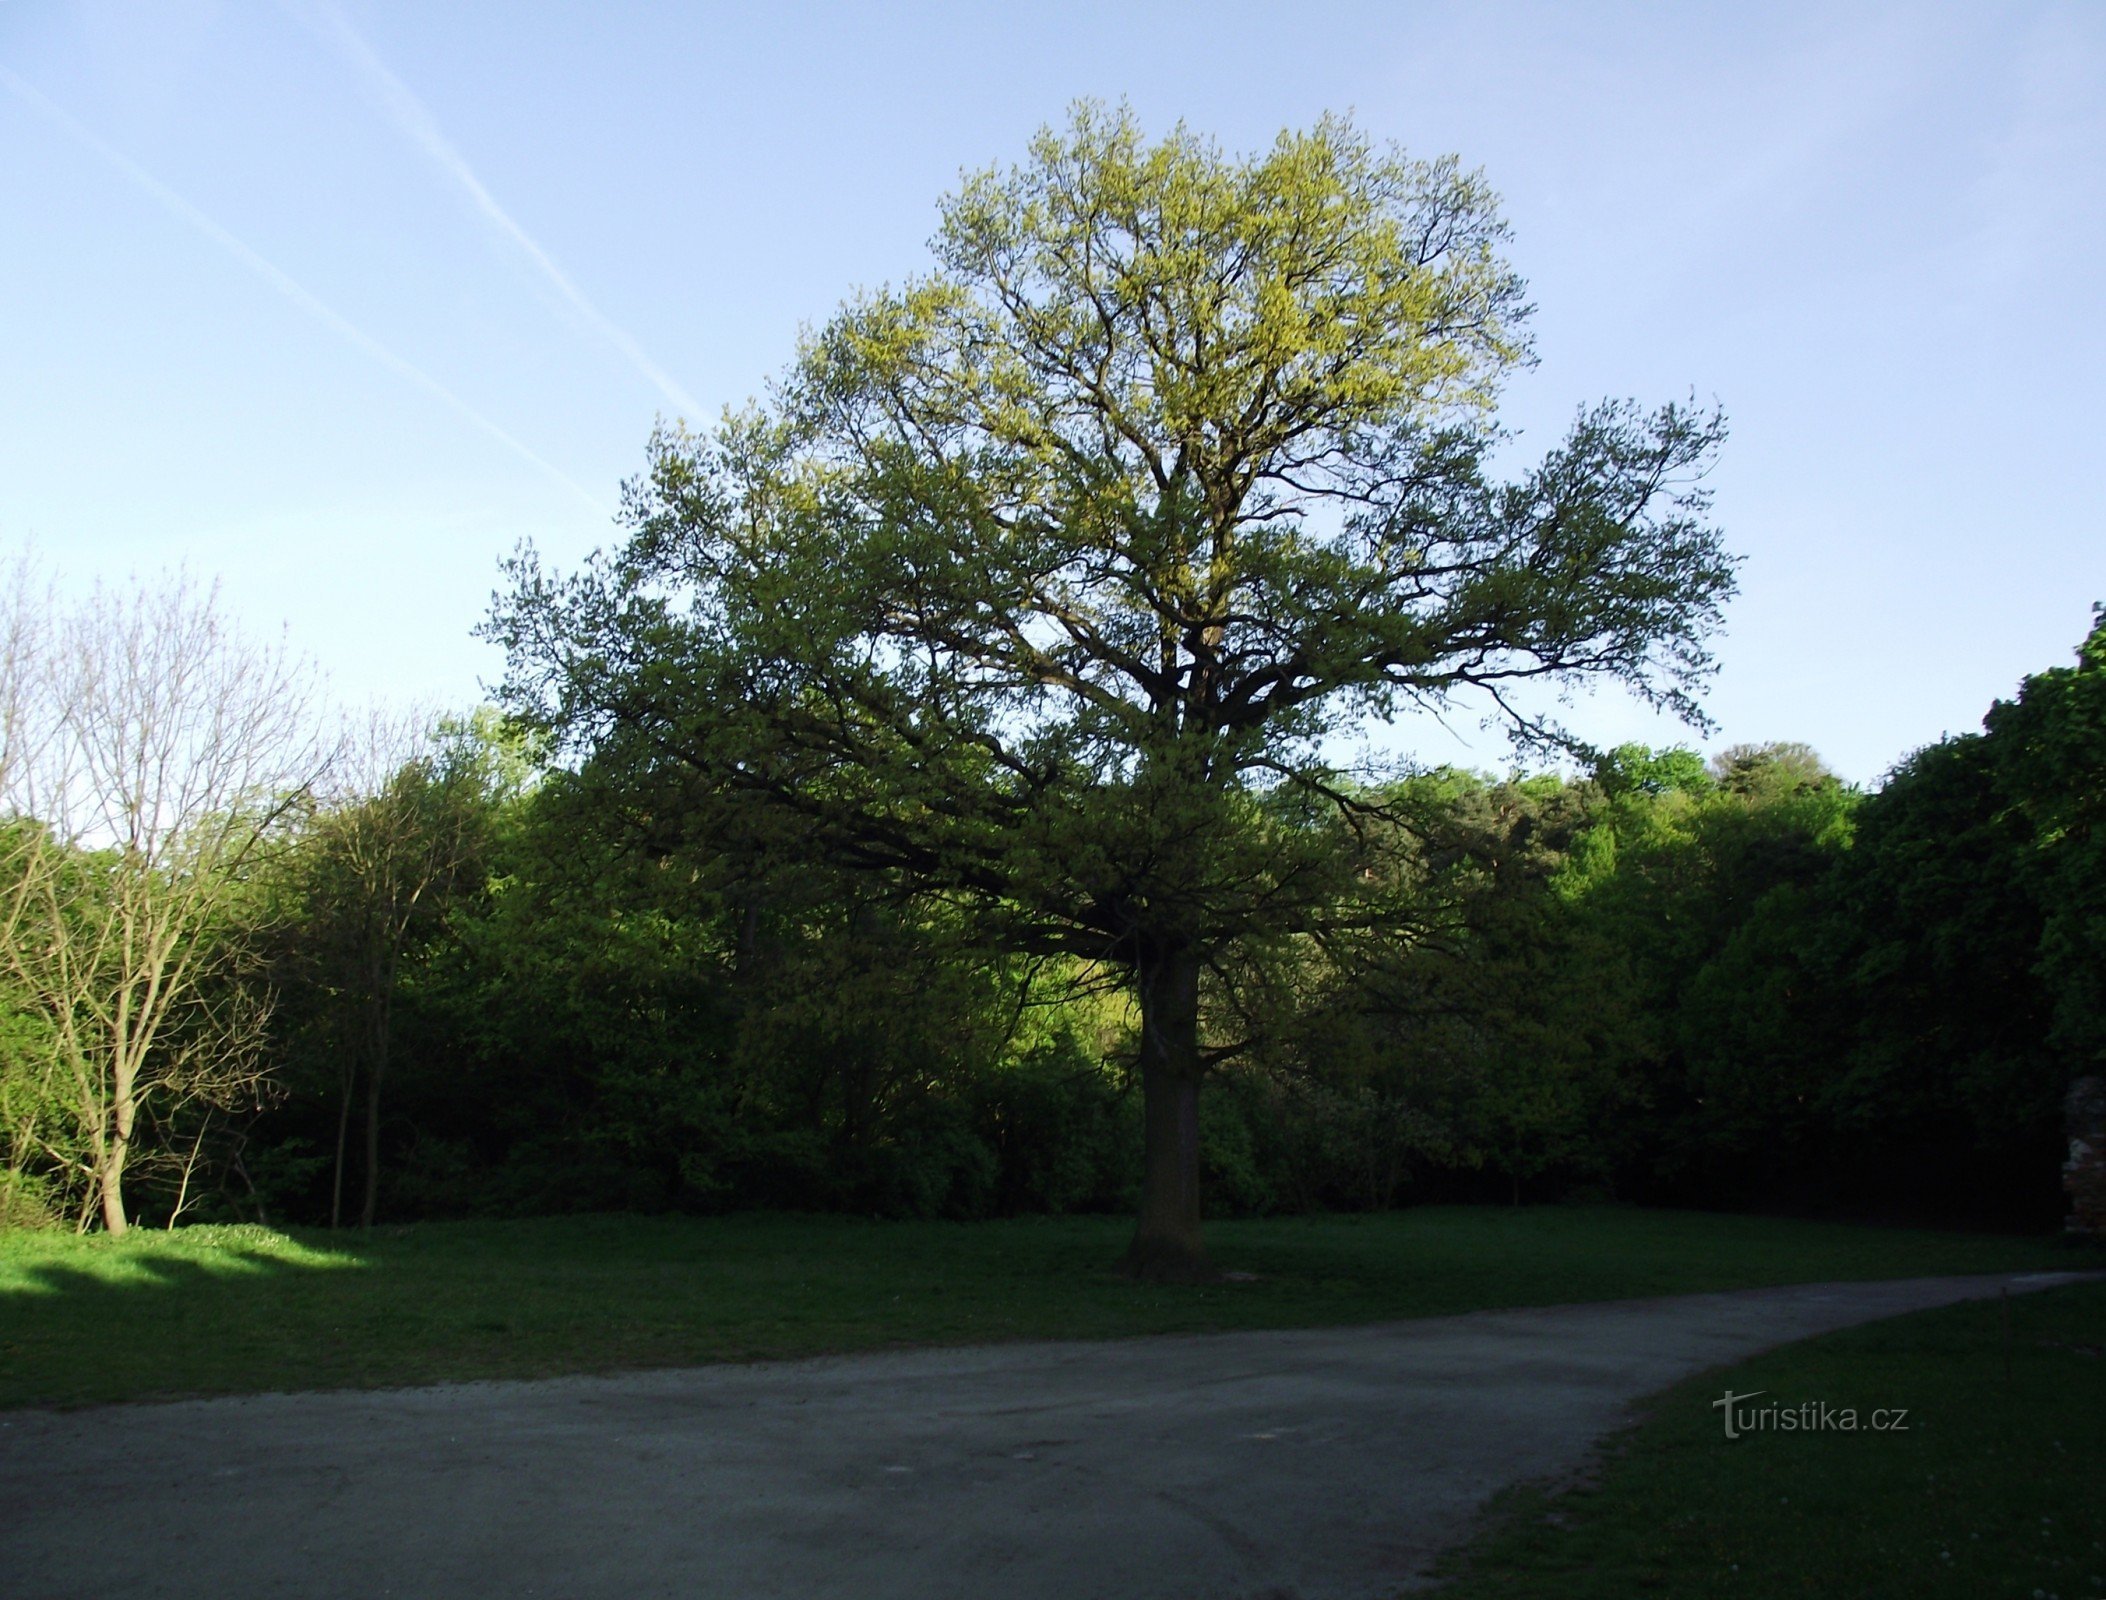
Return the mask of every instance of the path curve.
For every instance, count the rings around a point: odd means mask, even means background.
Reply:
[[[0,1414],[0,1593],[12,1597],[510,1596],[968,1600],[1352,1600],[1393,1594],[1468,1531],[1473,1512],[1503,1485],[1572,1469],[1636,1400],[1683,1377],[1793,1339],[1894,1314],[2097,1275],[2060,1273],[1816,1285],[1494,1312],[1371,1326],[942,1349],[611,1376]]]

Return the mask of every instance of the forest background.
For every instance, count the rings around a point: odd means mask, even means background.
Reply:
[[[286,663],[229,632],[210,592],[180,582],[58,610],[19,573],[8,636],[7,962],[0,1041],[0,1205],[9,1224],[103,1227],[241,1218],[306,1225],[595,1210],[711,1212],[763,1207],[954,1218],[1132,1208],[1141,1158],[1132,1002],[1085,961],[992,955],[961,939],[939,905],[903,911],[854,878],[792,863],[762,877],[685,844],[638,847],[640,821],[590,763],[565,767],[498,713],[375,722],[324,741]],[[2062,1096],[2106,1048],[2106,874],[2096,757],[2106,725],[2106,625],[2066,664],[2035,673],[1973,733],[1917,751],[1869,793],[1838,780],[1806,746],[1609,750],[1583,770],[1416,773],[1384,796],[1414,870],[1411,925],[1377,940],[1303,949],[1233,994],[1249,1049],[1216,1068],[1201,1108],[1206,1204],[1214,1215],[1381,1208],[1436,1199],[1605,1199],[2044,1229],[2061,1216]],[[180,795],[151,787],[177,769],[191,775]]]

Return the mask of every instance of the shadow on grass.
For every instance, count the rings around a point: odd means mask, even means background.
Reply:
[[[298,1345],[316,1332],[312,1312],[320,1303],[345,1297],[348,1277],[363,1276],[371,1263],[356,1249],[326,1249],[260,1230],[199,1230],[145,1238],[0,1241],[0,1405],[40,1403],[72,1404],[281,1386],[298,1377]]]
[[[111,1238],[0,1234],[0,1407],[517,1377],[1031,1338],[1089,1338],[1381,1321],[1469,1311],[1818,1281],[2086,1266],[2084,1254],[2037,1241],[1849,1228],[1745,1217],[1566,1206],[1560,1209],[1435,1208],[1368,1216],[1261,1219],[1209,1225],[1217,1261],[1251,1279],[1205,1286],[1134,1285],[1114,1271],[1130,1224],[1116,1217],[1023,1218],[979,1223],[895,1222],[774,1214],[711,1218],[592,1216],[421,1225],[344,1235],[211,1227]]]
[[[1801,1600],[1822,1594],[1964,1600],[1996,1595],[2098,1595],[2106,1591],[2106,1438],[2095,1421],[2105,1413],[2106,1284],[2093,1283],[1918,1313],[1802,1341],[1691,1379],[1651,1399],[1643,1422],[1606,1445],[1577,1486],[1518,1488],[1494,1503],[1471,1545],[1443,1561],[1440,1600],[1620,1600],[1647,1593],[1706,1595],[1714,1600]],[[1725,1435],[1718,1397],[1728,1392],[1827,1417],[1824,1427]],[[1875,1432],[1868,1420],[1883,1408],[1891,1429]],[[1836,1427],[1833,1412],[1846,1412],[1857,1427]]]

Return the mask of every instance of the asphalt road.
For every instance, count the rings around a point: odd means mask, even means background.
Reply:
[[[1788,1340],[1893,1314],[2080,1276],[2034,1275],[1827,1285],[1487,1313],[1369,1327],[949,1349],[536,1382],[273,1396],[75,1411],[0,1413],[0,1594],[12,1599],[203,1596],[620,1597],[1236,1600],[1391,1596],[1468,1531],[1474,1511],[1502,1485],[1572,1470],[1636,1400],[1684,1376]]]

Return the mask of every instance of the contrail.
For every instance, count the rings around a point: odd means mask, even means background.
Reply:
[[[111,164],[167,209],[224,248],[286,298],[382,364],[435,397],[479,429],[579,497],[604,517],[609,508],[586,488],[407,359],[372,337],[160,180],[92,132],[11,70],[0,66],[0,83],[63,131]]]
[[[647,355],[634,338],[600,311],[555,261],[493,197],[417,96],[393,73],[329,0],[280,0],[284,7],[306,26],[332,44],[359,70],[397,127],[463,190],[483,217],[517,247],[572,309],[689,419],[699,421],[703,415],[701,405]]]

